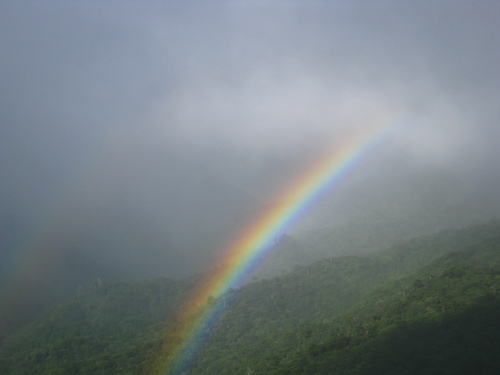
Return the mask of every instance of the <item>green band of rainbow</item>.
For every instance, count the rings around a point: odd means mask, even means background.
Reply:
[[[232,286],[241,284],[260,261],[267,249],[271,247],[277,237],[289,230],[327,191],[331,191],[345,176],[351,170],[388,134],[392,126],[386,125],[352,137],[324,157],[279,195],[279,203],[259,216],[227,250],[220,262],[222,266],[204,282],[188,300],[179,314],[179,322],[175,330],[169,333],[169,339],[162,351],[161,357],[160,371],[153,372],[176,375],[181,374],[186,368],[202,341],[203,332],[216,320],[223,308],[220,303],[209,304],[208,300],[213,296],[216,300]]]

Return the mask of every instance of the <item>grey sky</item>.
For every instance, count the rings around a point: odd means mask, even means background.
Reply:
[[[0,197],[5,223],[13,221],[22,228],[13,235],[5,224],[11,254],[26,248],[26,238],[67,234],[69,222],[94,233],[101,222],[106,226],[129,214],[148,238],[158,236],[157,250],[171,242],[180,254],[185,240],[211,233],[271,200],[274,192],[315,158],[317,153],[355,128],[370,126],[383,115],[403,123],[363,173],[368,174],[393,168],[438,168],[494,197],[499,180],[499,48],[499,2],[403,1],[267,2],[152,2],[0,2]],[[174,275],[181,268],[171,264],[164,269]],[[119,251],[98,256],[116,258]],[[116,233],[128,232],[123,226]],[[141,246],[130,246],[129,253]]]

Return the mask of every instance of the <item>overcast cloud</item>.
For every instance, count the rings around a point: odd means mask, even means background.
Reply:
[[[398,183],[389,178],[391,170],[426,169],[445,171],[472,189],[498,202],[499,168],[499,27],[500,6],[498,2],[437,1],[405,2],[396,1],[156,2],[22,2],[0,2],[0,189],[4,276],[16,272],[21,254],[43,253],[39,246],[50,236],[51,258],[75,248],[87,262],[112,262],[121,274],[133,263],[136,277],[151,275],[177,276],[193,270],[205,261],[202,253],[219,242],[197,244],[195,239],[215,234],[234,220],[271,202],[276,191],[317,157],[326,147],[339,143],[346,134],[372,126],[383,118],[401,123],[393,135],[357,173],[361,176],[383,176],[390,185]],[[105,233],[126,238],[110,245]],[[164,251],[168,264],[157,263],[156,259]],[[130,227],[139,233],[129,241]]]

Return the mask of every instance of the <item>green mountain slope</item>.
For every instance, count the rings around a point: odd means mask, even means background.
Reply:
[[[409,334],[417,337],[421,329],[439,332],[435,325],[447,319],[451,322],[464,320],[473,312],[490,317],[497,310],[498,269],[490,266],[499,262],[500,244],[500,221],[492,221],[486,224],[419,238],[369,256],[331,258],[301,267],[283,276],[251,283],[224,296],[230,306],[212,330],[190,373],[195,374],[224,374],[247,373],[305,374],[328,373],[318,369],[330,368],[332,362],[343,364],[335,373],[358,374],[370,372],[352,372],[360,362],[357,356],[377,356],[377,347],[389,349],[391,345],[399,345],[395,338]],[[136,374],[149,367],[159,342],[168,339],[168,326],[175,326],[175,311],[196,284],[197,278],[187,280],[160,280],[127,284],[104,284],[84,291],[51,310],[40,319],[7,338],[0,349],[0,374]],[[477,339],[495,348],[497,344],[480,333]],[[482,332],[495,330],[485,317],[485,327],[478,328]],[[450,340],[443,331],[443,340]]]
[[[0,373],[5,374],[118,374],[135,373],[156,339],[159,329],[156,325],[173,319],[177,306],[193,286],[193,282],[162,279],[137,283],[121,283],[97,285],[94,289],[86,290],[62,303],[50,311],[41,319],[31,324],[21,331],[7,338],[0,351]]]
[[[364,335],[386,330],[392,325],[386,322],[397,321],[406,322],[421,319],[426,320],[429,314],[434,317],[446,314],[461,313],[484,297],[496,296],[500,278],[497,268],[488,268],[500,261],[500,236],[486,238],[469,246],[466,250],[447,254],[432,261],[429,254],[436,244],[444,244],[440,235],[435,243],[426,238],[426,245],[411,256],[400,258],[403,247],[407,251],[422,240],[413,241],[381,253],[374,258],[365,284],[353,283],[350,290],[360,289],[359,298],[353,298],[350,304],[342,304],[337,298],[329,299],[325,290],[319,290],[311,297],[306,293],[295,293],[302,296],[302,302],[296,299],[294,303],[295,310],[309,311],[310,319],[294,319],[301,314],[288,313],[259,315],[246,306],[246,311],[238,312],[239,306],[235,306],[228,312],[227,323],[224,319],[213,333],[204,353],[198,360],[193,373],[206,374],[216,373],[229,374],[241,372],[248,367],[259,373],[270,373],[273,368],[267,365],[286,362],[285,369],[292,365],[286,361],[296,361],[289,354],[298,351],[307,361],[316,362],[308,357],[311,347],[328,345],[330,336],[334,337],[333,347],[340,346]],[[329,373],[305,366],[307,372],[290,372],[308,374]],[[416,264],[426,262],[418,258],[417,253],[432,262],[422,267]],[[365,272],[364,268],[351,268],[352,275]],[[415,267],[413,272],[402,273],[396,269],[410,269],[412,263]],[[387,282],[378,282],[382,278],[388,278],[400,274]],[[330,288],[330,295],[342,295]],[[356,257],[351,264],[359,267]],[[466,231],[459,234],[465,238]],[[406,264],[402,259],[412,260]]]
[[[494,268],[461,266],[444,270],[439,276],[428,281],[424,287],[416,286],[403,298],[395,299],[383,306],[380,312],[367,319],[346,321],[327,327],[333,333],[329,339],[314,343],[271,365],[269,361],[259,361],[261,372],[270,374],[383,374],[498,374],[498,360],[500,353],[500,300],[496,291],[500,285],[500,268]]]
[[[254,343],[257,351],[269,347],[261,341],[272,332],[284,332],[304,322],[318,322],[327,321],[352,309],[363,301],[367,301],[360,310],[359,315],[377,308],[379,301],[395,294],[401,294],[400,287],[410,287],[416,277],[412,276],[407,280],[402,278],[414,273],[443,255],[453,252],[463,250],[499,235],[500,226],[499,222],[493,221],[488,224],[466,228],[462,230],[452,230],[412,240],[371,256],[359,257],[342,257],[326,259],[303,267],[298,267],[291,273],[278,277],[253,283],[239,291],[238,298],[228,311],[212,334],[209,346],[212,354],[208,360],[200,360],[204,367],[208,367],[214,357],[218,360],[226,355],[228,345],[233,353],[236,348],[246,348]],[[387,283],[388,290],[379,288]],[[430,272],[426,270],[425,276]]]

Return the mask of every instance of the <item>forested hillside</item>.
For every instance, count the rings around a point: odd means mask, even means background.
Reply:
[[[177,307],[195,284],[195,279],[181,281],[162,279],[137,283],[120,283],[106,284],[97,282],[95,288],[83,291],[54,308],[43,317],[7,339],[1,349],[0,374],[95,374],[115,374],[134,373],[157,337],[160,327],[156,325],[173,319]]]
[[[328,258],[306,266],[299,266],[292,272],[282,276],[253,282],[222,297],[227,299],[228,308],[209,334],[188,374],[232,374],[243,373],[266,374],[414,374],[433,373],[494,374],[500,352],[499,302],[500,278],[500,221],[492,221],[487,224],[420,237],[369,256],[345,256]],[[162,342],[168,341],[170,329],[175,326],[175,312],[199,280],[194,277],[188,280],[158,280],[135,283],[97,284],[94,288],[85,290],[50,311],[40,319],[6,339],[0,351],[0,374],[148,374]]]
[[[460,266],[443,270],[435,277],[424,282],[417,279],[404,296],[379,302],[379,310],[368,318],[360,319],[355,315],[344,316],[342,321],[319,325],[315,328],[328,332],[330,336],[325,340],[316,340],[295,350],[273,356],[265,356],[247,364],[261,373],[272,374],[414,374],[498,374],[499,367],[498,360],[500,353],[500,324],[498,320],[500,305],[497,290],[500,285],[500,268]]]
[[[454,266],[491,266],[500,262],[500,235],[498,222],[492,222],[486,225],[473,227],[462,230],[445,231],[436,235],[415,239],[369,257],[343,257],[323,260],[306,267],[300,267],[291,274],[250,285],[241,291],[238,300],[212,334],[206,350],[199,360],[199,366],[194,373],[231,373],[241,371],[245,366],[256,367],[257,358],[263,359],[270,352],[275,354],[279,352],[289,353],[299,348],[321,342],[329,332],[346,329],[343,323],[336,323],[338,319],[349,322],[353,319],[362,326],[369,319],[390,303],[405,297],[416,288],[427,285],[427,281],[435,280],[437,275]],[[279,336],[271,336],[268,332],[281,332]],[[462,287],[475,289],[475,285]],[[494,290],[486,288],[488,293]]]

